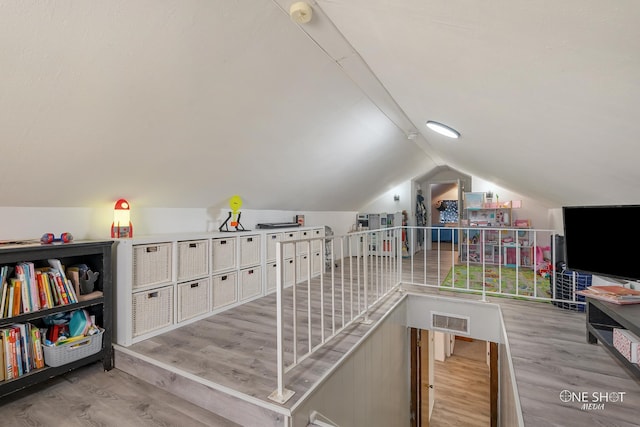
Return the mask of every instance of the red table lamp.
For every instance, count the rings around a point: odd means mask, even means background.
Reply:
[[[111,238],[132,238],[133,234],[133,228],[130,219],[130,206],[126,199],[120,199],[115,203],[114,212],[114,219],[111,228]]]

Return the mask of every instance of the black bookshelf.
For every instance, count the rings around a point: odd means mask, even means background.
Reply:
[[[42,318],[57,313],[68,312],[79,309],[85,309],[96,316],[96,323],[104,329],[101,349],[96,353],[60,366],[37,369],[21,376],[10,380],[0,381],[0,397],[47,380],[85,365],[101,361],[105,370],[111,370],[113,366],[112,334],[113,328],[113,296],[112,241],[82,241],[78,242],[43,245],[39,244],[13,245],[0,246],[0,266],[7,265],[13,266],[21,262],[33,262],[36,267],[47,266],[47,259],[59,259],[64,267],[76,264],[86,264],[94,271],[99,272],[96,288],[102,291],[102,296],[93,299],[22,314],[16,316],[0,319],[0,329],[13,324],[27,322],[38,323]]]

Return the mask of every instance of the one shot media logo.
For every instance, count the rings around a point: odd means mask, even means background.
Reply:
[[[573,391],[564,389],[560,392],[559,397],[563,403],[575,403],[579,405],[581,410],[605,410],[605,404],[612,403],[618,404],[623,403],[626,392],[618,391],[602,392],[604,391]]]

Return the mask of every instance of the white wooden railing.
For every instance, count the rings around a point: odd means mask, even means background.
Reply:
[[[356,322],[368,323],[371,309],[401,284],[425,286],[457,292],[475,293],[484,301],[491,295],[575,305],[583,304],[574,293],[581,286],[577,274],[569,275],[560,296],[556,285],[560,273],[553,268],[556,259],[561,259],[555,248],[549,248],[553,232],[548,230],[478,227],[473,228],[407,227],[395,227],[386,229],[355,232],[347,235],[282,242],[276,242],[277,354],[278,387],[269,397],[276,402],[285,403],[294,393],[285,387],[285,377],[288,372],[321,348],[326,343]],[[312,264],[312,247],[318,247],[317,240],[321,241],[323,265],[319,267]],[[307,250],[306,266],[296,266],[297,252]],[[285,263],[285,248],[288,244],[293,246],[293,263]],[[474,234],[482,245],[471,246],[471,238]],[[479,259],[472,255],[473,251],[482,251]],[[445,233],[452,236],[451,242],[445,242]],[[403,250],[403,239],[408,242],[408,250]],[[284,270],[285,265],[293,266],[293,272]]]
[[[293,245],[293,260],[297,260],[296,251],[312,248],[315,238],[276,243],[277,353],[278,386],[269,398],[283,404],[294,394],[284,386],[284,375],[298,365],[346,328],[357,322],[370,323],[369,314],[372,308],[399,285],[401,274],[401,228],[360,232],[342,236],[322,238],[324,265],[315,276],[311,263],[301,270],[307,273],[300,278],[297,271],[301,269],[293,263],[294,281],[287,287],[284,253],[287,245]],[[309,255],[307,262],[312,262]]]

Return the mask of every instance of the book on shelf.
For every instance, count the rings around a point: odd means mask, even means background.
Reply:
[[[31,325],[31,334],[33,353],[33,359],[34,367],[37,369],[44,367],[44,357],[42,347],[42,342],[41,333],[38,327]]]
[[[5,379],[6,374],[5,369],[5,362],[4,341],[4,337],[1,333],[0,336],[0,381],[4,381]]]
[[[19,315],[21,311],[21,289],[22,283],[19,279],[11,278],[12,287],[11,292],[12,299],[11,301],[13,305],[11,308],[10,317]]]
[[[5,317],[6,309],[6,305],[8,290],[9,285],[7,280],[8,274],[8,266],[2,266],[0,269],[0,286],[1,290],[0,301],[0,318]]]
[[[591,286],[583,290],[576,291],[576,294],[618,304],[636,304],[640,303],[640,291],[623,287],[624,286],[608,285],[604,285],[600,286]]]
[[[15,334],[12,338],[10,328],[5,328],[0,330],[0,335],[2,335],[4,356],[5,360],[4,367],[4,375],[5,379],[9,380],[14,378],[15,350]]]
[[[16,350],[20,365],[19,366],[20,375],[26,374],[30,372],[31,368],[31,352],[29,346],[30,339],[30,335],[27,331],[28,325],[23,323],[11,325],[16,331]]]

